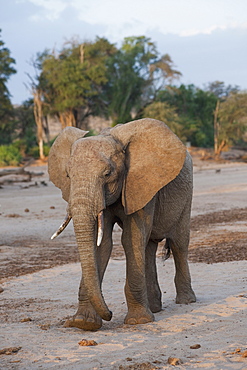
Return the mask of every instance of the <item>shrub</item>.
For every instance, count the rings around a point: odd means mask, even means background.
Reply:
[[[36,159],[38,159],[40,155],[39,151],[39,147],[37,146],[33,146],[35,147],[30,148],[28,152],[28,156],[29,155],[35,158]],[[48,156],[49,154],[50,147],[46,145],[44,145],[43,148],[44,156]]]
[[[19,165],[22,159],[20,152],[17,147],[16,147],[12,144],[8,145],[1,145],[0,148],[0,166],[6,166],[10,165],[11,166],[15,166]]]

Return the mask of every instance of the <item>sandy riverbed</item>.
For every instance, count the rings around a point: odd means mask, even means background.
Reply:
[[[155,316],[156,322],[132,327],[122,323],[127,310],[123,291],[125,276],[125,262],[120,243],[120,231],[116,228],[114,236],[114,252],[106,273],[103,290],[106,301],[114,315],[111,322],[104,322],[102,329],[97,332],[84,332],[75,328],[63,328],[63,322],[76,312],[77,292],[80,279],[80,269],[72,225],[52,243],[49,238],[63,219],[67,205],[61,199],[59,191],[48,180],[46,166],[37,168],[33,166],[32,171],[43,169],[45,176],[34,178],[32,183],[4,184],[0,190],[0,268],[0,284],[4,289],[0,296],[0,369],[7,369],[133,369],[169,369],[168,358],[177,358],[177,369],[247,369],[246,351],[247,347],[247,265],[246,261],[247,231],[247,165],[242,163],[231,163],[221,164],[197,162],[194,171],[194,192],[190,254],[190,265],[193,285],[198,301],[188,306],[175,305],[174,268],[172,257],[164,263],[158,255],[159,279],[163,294],[163,310]],[[94,340],[99,344],[91,347],[77,345],[81,339]],[[1,350],[15,346],[17,352],[8,352],[1,355]]]

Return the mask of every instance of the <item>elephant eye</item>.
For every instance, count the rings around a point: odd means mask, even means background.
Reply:
[[[109,177],[111,174],[111,169],[107,169],[106,171],[105,169],[104,175],[105,177]]]

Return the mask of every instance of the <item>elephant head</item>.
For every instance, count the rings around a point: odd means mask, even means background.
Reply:
[[[105,320],[111,320],[111,313],[105,303],[101,291],[95,254],[97,246],[97,230],[102,221],[102,215],[105,208],[120,200],[124,209],[125,214],[129,215],[143,208],[155,195],[159,190],[173,180],[179,173],[183,166],[186,154],[185,147],[163,122],[151,119],[141,119],[105,130],[99,135],[95,137],[84,137],[86,132],[75,128],[69,127],[63,130],[52,146],[49,157],[49,174],[52,182],[61,189],[63,198],[68,202],[69,214],[73,219],[74,226],[81,262],[84,281],[88,298],[98,314]]]

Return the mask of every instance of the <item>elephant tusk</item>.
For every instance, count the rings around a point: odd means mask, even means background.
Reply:
[[[69,223],[72,218],[69,214],[67,214],[65,219],[57,231],[52,235],[51,240],[55,239],[66,227]]]
[[[101,244],[103,236],[104,226],[104,222],[103,211],[100,211],[98,215],[98,228],[97,243],[98,248]]]

